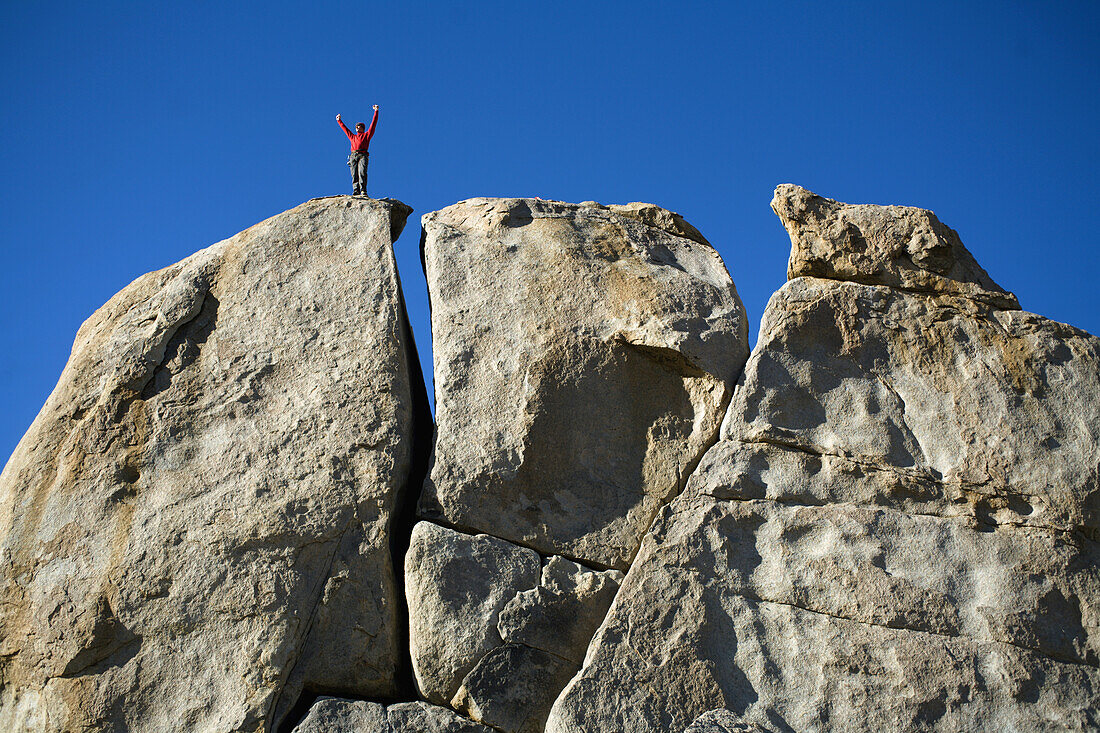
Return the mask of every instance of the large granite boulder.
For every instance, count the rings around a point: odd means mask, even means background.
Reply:
[[[747,355],[747,323],[737,292],[718,254],[696,230],[675,214],[648,204],[606,206],[519,199],[478,199],[465,201],[423,217],[423,252],[432,308],[437,419],[433,465],[421,498],[419,516],[465,530],[491,534],[549,555],[560,555],[598,566],[626,569],[659,507],[678,494],[704,451],[714,440],[734,382]]]
[[[429,701],[447,705],[460,687],[462,680],[487,653],[503,643],[496,629],[499,611],[519,593],[538,584],[541,566],[540,556],[533,551],[487,535],[472,536],[426,522],[420,522],[414,528],[405,563],[405,586],[410,614],[410,649],[413,668],[420,694]]]
[[[60,381],[0,476],[0,730],[250,731],[270,728],[304,688],[368,695],[394,695],[401,656],[390,526],[395,504],[409,479],[420,382],[391,246],[411,209],[400,202],[336,197],[311,201],[130,284],[82,325]]]
[[[1015,300],[992,282],[932,212],[896,207],[849,207],[785,185],[772,203],[792,235],[791,271],[848,280],[796,276],[773,296],[723,426],[721,441],[706,454],[682,495],[660,513],[579,673],[557,700],[546,731],[681,731],[706,710],[725,708],[740,722],[772,730],[1095,730],[1100,720],[1100,338],[1013,308]]]
[[[531,550],[488,535],[469,535],[422,521],[414,528],[405,564],[405,585],[410,613],[410,653],[420,695],[433,702],[452,706],[472,719],[506,733],[534,733],[541,731],[552,702],[579,667],[592,635],[605,616],[623,576],[616,570],[596,571],[556,555],[545,559]]]

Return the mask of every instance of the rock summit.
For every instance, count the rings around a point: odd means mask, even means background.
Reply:
[[[750,354],[746,314],[727,266],[705,237],[679,215],[650,204],[608,206],[527,199],[470,199],[422,217],[421,247],[430,300],[436,412],[429,414],[392,248],[411,210],[401,202],[342,196],[311,201],[129,285],[83,324],[58,385],[0,476],[0,729],[16,731],[278,731],[282,733],[683,733],[824,731],[1097,730],[1100,722],[1100,338],[1020,309],[932,211],[902,206],[848,205],[784,184],[771,202],[792,242],[787,281],[771,298]]]

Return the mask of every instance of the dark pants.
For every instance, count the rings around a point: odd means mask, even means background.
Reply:
[[[347,163],[350,166],[353,183],[353,195],[367,195],[367,171],[368,167],[369,153],[356,151],[349,155]]]

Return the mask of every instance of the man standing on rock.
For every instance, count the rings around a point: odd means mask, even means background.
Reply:
[[[342,122],[340,113],[336,115],[336,120],[347,136],[351,143],[351,152],[347,161],[351,171],[353,183],[353,195],[367,195],[367,172],[369,156],[368,147],[376,127],[379,109],[378,105],[373,105],[374,114],[369,129],[366,129],[364,123],[357,123],[354,135]]]

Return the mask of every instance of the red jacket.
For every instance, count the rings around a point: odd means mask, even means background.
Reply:
[[[375,110],[370,126],[364,133],[356,134],[349,130],[342,120],[337,121],[351,142],[351,150],[365,152],[368,150],[369,143],[375,131],[378,118],[378,110]]]

